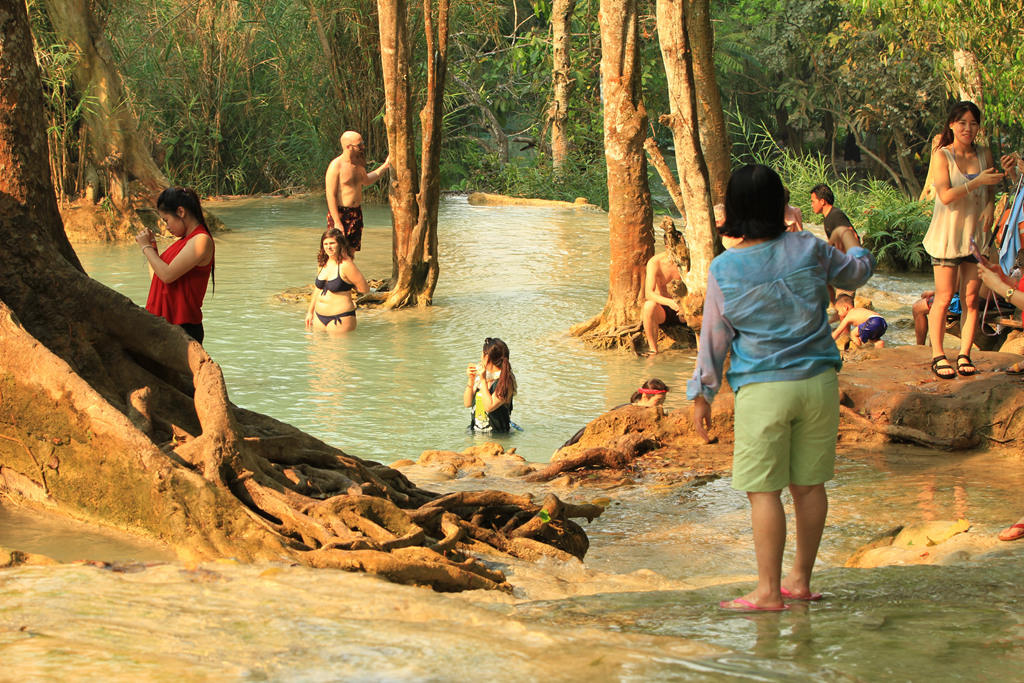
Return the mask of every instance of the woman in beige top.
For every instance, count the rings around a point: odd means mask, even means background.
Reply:
[[[957,374],[969,376],[977,373],[970,356],[978,320],[978,311],[975,304],[980,285],[975,257],[971,255],[972,242],[982,245],[984,229],[991,223],[994,211],[992,186],[1002,181],[1004,175],[991,166],[992,158],[988,148],[975,146],[981,119],[981,111],[973,102],[958,102],[951,109],[937,147],[932,151],[935,158],[935,184],[936,196],[933,218],[923,244],[932,261],[935,282],[933,303],[928,316],[928,326],[933,356],[931,367],[934,374],[943,379],[954,379]],[[958,283],[961,289],[961,343],[955,369],[950,365],[943,349],[943,340],[947,310]]]

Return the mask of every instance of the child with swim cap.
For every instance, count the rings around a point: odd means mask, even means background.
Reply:
[[[647,381],[631,395],[629,403],[617,405],[608,412],[631,406],[660,408],[664,403],[669,388],[663,381],[657,378],[652,378]],[[564,448],[578,442],[584,433],[586,426],[584,426],[558,448]]]

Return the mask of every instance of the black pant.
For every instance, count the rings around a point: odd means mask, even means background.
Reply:
[[[202,345],[204,337],[204,329],[202,323],[198,323],[194,324],[190,323],[184,323],[179,325],[186,333]]]

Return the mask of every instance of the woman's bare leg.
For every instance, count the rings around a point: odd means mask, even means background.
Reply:
[[[959,268],[961,287],[961,343],[960,354],[970,355],[978,326],[979,312],[977,305],[978,294],[981,286],[976,263],[962,263]]]
[[[782,560],[786,531],[785,512],[780,498],[781,491],[772,492],[747,492],[751,505],[751,510],[754,544],[758,570],[758,586],[743,598],[760,607],[778,607],[784,604],[780,593]]]
[[[945,331],[946,314],[956,288],[957,268],[948,266],[933,266],[935,289],[933,302],[928,314],[928,328],[933,357],[944,355],[943,343]]]
[[[789,488],[793,498],[797,530],[796,549],[793,566],[782,583],[794,597],[801,598],[810,596],[810,580],[827,516],[828,506],[827,495],[824,484],[805,486],[791,484]]]

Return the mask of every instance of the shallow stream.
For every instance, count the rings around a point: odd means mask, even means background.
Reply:
[[[815,587],[829,599],[780,614],[722,614],[714,603],[745,593],[755,572],[747,501],[723,479],[700,486],[643,486],[617,490],[606,513],[587,527],[592,545],[585,564],[521,563],[493,557],[516,588],[512,596],[490,592],[444,595],[341,572],[217,562],[194,568],[171,561],[166,550],[73,524],[0,508],[0,544],[58,558],[118,561],[113,570],[81,565],[0,570],[0,680],[104,679],[123,680],[724,680],[1020,680],[1024,618],[1018,597],[1024,569],[1024,541],[999,545],[996,555],[947,567],[840,568],[851,553],[877,533],[902,523],[966,517],[976,532],[993,533],[1024,513],[1024,473],[1019,455],[954,456],[892,446],[877,452],[843,452],[830,490],[831,506]],[[357,333],[338,340],[303,330],[304,304],[274,303],[273,294],[312,280],[324,210],[317,200],[251,200],[209,205],[233,230],[217,238],[217,289],[205,307],[208,351],[222,365],[234,403],[286,420],[357,456],[388,462],[434,448],[460,450],[482,439],[465,434],[468,417],[460,402],[466,364],[477,360],[484,336],[500,336],[508,342],[520,388],[513,419],[525,429],[502,440],[530,460],[544,462],[564,439],[600,411],[623,402],[642,380],[656,375],[672,386],[666,408],[682,408],[693,354],[673,351],[648,360],[590,351],[565,333],[569,326],[601,310],[607,290],[607,231],[605,215],[544,209],[471,207],[462,199],[447,199],[440,216],[441,274],[433,308],[421,311],[360,311]],[[78,247],[88,273],[141,303],[149,285],[144,262],[132,246]],[[909,305],[929,283],[921,277],[875,276],[868,293],[891,321],[909,318]],[[390,226],[386,210],[369,208],[359,265],[369,278],[390,272]],[[893,324],[889,341],[912,342],[913,329]],[[524,485],[483,479],[457,484],[480,488]],[[578,490],[565,497],[586,500],[610,492]]]

